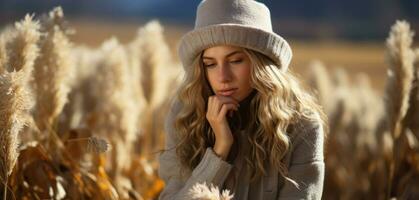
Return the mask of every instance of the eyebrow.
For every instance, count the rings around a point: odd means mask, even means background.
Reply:
[[[239,50],[232,52],[226,55],[228,56],[225,57],[229,57],[235,54],[242,53],[244,53],[240,50]],[[215,58],[203,56],[203,59],[213,59]]]

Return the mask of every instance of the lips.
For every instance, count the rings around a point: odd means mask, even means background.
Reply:
[[[225,96],[229,96],[233,94],[237,89],[238,88],[230,88],[232,89],[219,90],[219,94]]]

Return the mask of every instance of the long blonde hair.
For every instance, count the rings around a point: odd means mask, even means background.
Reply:
[[[251,80],[252,86],[257,92],[250,102],[250,111],[256,114],[250,117],[251,130],[247,135],[247,139],[250,143],[250,154],[246,158],[247,163],[250,167],[252,171],[251,181],[267,173],[264,167],[264,160],[266,160],[278,170],[285,179],[293,181],[288,178],[288,170],[282,161],[284,157],[290,149],[290,138],[287,131],[302,118],[319,121],[312,113],[319,113],[325,136],[328,131],[327,118],[314,97],[306,91],[304,91],[296,76],[289,70],[284,72],[265,55],[255,51],[243,48],[244,52],[248,55],[252,63],[251,72]],[[185,73],[184,80],[180,86],[177,98],[181,105],[181,107],[176,116],[174,124],[175,132],[178,134],[179,142],[176,148],[176,153],[183,168],[191,171],[198,165],[204,154],[207,147],[215,145],[215,137],[209,124],[206,119],[206,106],[208,97],[212,95],[211,89],[206,79],[201,57],[202,53],[195,60],[190,68],[190,71]]]

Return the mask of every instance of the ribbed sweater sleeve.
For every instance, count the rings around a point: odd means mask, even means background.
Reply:
[[[158,175],[165,182],[165,186],[159,197],[160,200],[181,200],[192,199],[189,195],[189,190],[197,183],[207,183],[207,185],[212,184],[220,189],[232,168],[232,165],[218,157],[214,152],[211,147],[207,147],[205,153],[200,162],[187,177],[180,177],[181,169],[180,162],[176,154],[175,148],[178,141],[176,133],[173,128],[173,124],[175,117],[176,110],[178,105],[174,104],[174,108],[172,108],[165,121],[165,151],[159,155],[159,162]]]

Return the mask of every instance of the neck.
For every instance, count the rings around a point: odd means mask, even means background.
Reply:
[[[232,131],[236,131],[244,129],[245,127],[248,123],[250,112],[250,105],[252,100],[256,93],[257,93],[255,89],[253,89],[253,90],[246,98],[239,102],[240,106],[238,112],[235,112],[232,118],[229,119],[229,124]]]
[[[256,93],[257,93],[255,89],[252,90],[252,91],[246,98],[239,102],[240,106],[245,105],[250,105],[251,100],[252,100]]]

